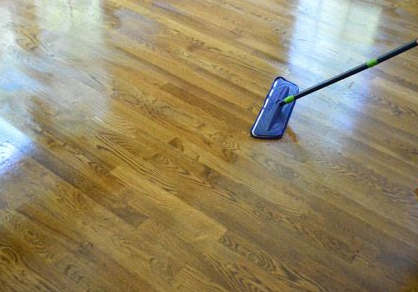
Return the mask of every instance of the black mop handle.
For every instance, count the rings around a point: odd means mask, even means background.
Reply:
[[[392,58],[417,46],[418,46],[418,40],[414,40],[412,41],[377,58],[372,59],[367,62],[352,69],[334,77],[307,89],[302,91],[296,95],[289,96],[282,100],[280,106],[294,101],[305,96],[321,89],[342,80],[347,78],[360,72],[375,66],[380,63]]]

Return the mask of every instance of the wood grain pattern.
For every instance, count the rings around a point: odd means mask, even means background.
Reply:
[[[305,88],[418,36],[418,7],[414,1],[376,0],[277,1],[269,0],[63,0],[57,1],[5,0],[0,3],[0,199],[0,291],[65,291],[234,292],[418,291],[418,55],[416,50],[308,97],[297,104],[285,137],[279,141],[256,141],[248,133],[274,77],[283,76]]]

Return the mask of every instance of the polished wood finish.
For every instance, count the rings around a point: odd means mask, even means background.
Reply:
[[[418,7],[414,1],[376,0],[302,0],[296,1],[274,0],[84,0],[66,1],[2,0],[0,8],[0,291],[123,291],[178,292],[195,291],[227,292],[241,291],[418,291],[418,49],[297,102],[286,136],[281,141],[257,141],[248,133],[274,77],[281,75],[305,88],[418,36]]]

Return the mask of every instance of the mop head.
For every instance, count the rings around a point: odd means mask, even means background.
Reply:
[[[280,105],[280,102],[284,99],[289,96],[298,94],[299,90],[298,86],[279,76],[274,82],[266,98],[263,106],[251,130],[251,134],[254,138],[265,139],[279,139],[283,136],[295,104],[295,101],[284,105]]]

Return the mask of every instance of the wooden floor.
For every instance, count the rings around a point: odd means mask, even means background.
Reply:
[[[114,291],[167,292],[302,291],[306,292],[367,291],[418,291],[418,49],[311,96],[297,103],[286,136],[280,141],[254,141],[248,133],[274,77],[283,76],[299,84],[302,89],[418,37],[418,2],[409,0],[180,0],[1,0],[0,13],[0,291]]]

